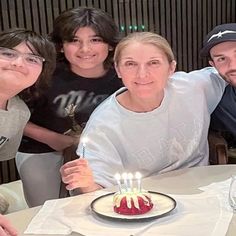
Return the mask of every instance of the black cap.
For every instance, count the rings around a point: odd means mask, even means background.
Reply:
[[[203,43],[203,47],[200,51],[200,55],[201,57],[205,57],[209,56],[210,49],[216,45],[227,41],[236,41],[236,23],[231,23],[227,24],[223,24],[216,26],[213,30],[209,32],[205,39]]]

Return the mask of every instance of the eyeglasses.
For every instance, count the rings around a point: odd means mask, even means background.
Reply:
[[[16,51],[17,50],[1,47],[0,48],[0,59],[3,59],[9,61],[13,61],[20,57],[22,57],[27,64],[29,65],[42,66],[42,65],[45,60],[43,57],[36,55],[28,53],[23,53]]]

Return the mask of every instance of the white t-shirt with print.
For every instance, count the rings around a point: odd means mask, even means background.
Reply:
[[[0,108],[0,161],[3,161],[15,158],[16,153],[19,147],[20,143],[23,133],[24,128],[29,119],[30,115],[30,112],[28,108],[24,102],[17,96],[9,100],[8,99],[7,109],[5,110],[1,110]]]

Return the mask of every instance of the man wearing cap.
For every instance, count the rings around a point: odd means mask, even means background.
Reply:
[[[231,23],[229,24],[224,24],[216,26],[211,32],[209,32],[204,41],[202,50],[200,52],[200,57],[209,57],[209,64],[217,69],[220,75],[229,83],[226,88],[223,96],[220,102],[215,110],[211,116],[211,122],[210,129],[214,131],[220,131],[226,140],[230,148],[236,146],[236,23]]]

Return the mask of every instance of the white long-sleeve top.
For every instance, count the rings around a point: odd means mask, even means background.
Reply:
[[[126,88],[122,88],[105,100],[92,114],[83,132],[81,141],[85,136],[87,140],[85,152],[85,157],[89,162],[94,174],[95,182],[106,187],[116,184],[114,177],[115,173],[130,172],[139,171],[145,177],[177,169],[208,164],[208,144],[207,139],[210,116],[221,98],[226,84],[224,80],[220,78],[217,72],[212,68],[206,68],[201,70],[188,73],[182,72],[177,72],[171,77],[165,90],[164,97],[160,106],[151,112],[139,113],[128,110],[118,103],[116,96],[126,90]],[[76,153],[81,156],[83,143],[81,142]]]

